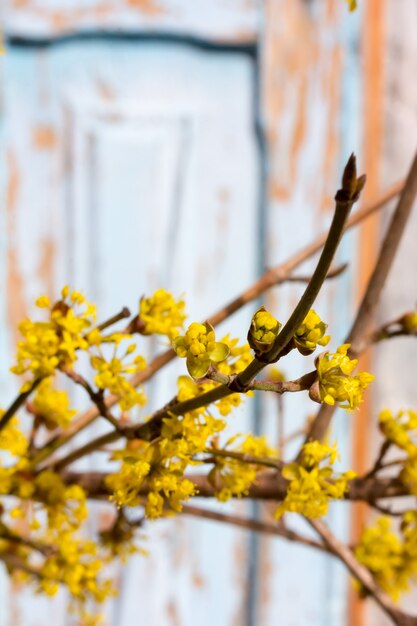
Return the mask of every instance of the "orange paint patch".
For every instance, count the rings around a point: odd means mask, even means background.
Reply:
[[[55,246],[53,240],[46,239],[43,243],[40,260],[39,273],[43,286],[45,284],[44,291],[48,296],[52,297],[54,292],[53,272],[55,256]]]
[[[115,93],[111,86],[108,83],[101,79],[96,79],[97,90],[102,99],[108,101],[113,101],[115,98]]]
[[[164,14],[166,12],[164,8],[154,0],[126,0],[127,5],[133,8],[146,15],[151,16]]]
[[[20,182],[20,175],[16,155],[10,150],[7,157],[8,181],[7,180],[6,198],[7,222],[8,243],[7,266],[7,315],[11,330],[16,340],[18,336],[17,323],[26,316],[26,308],[24,296],[24,282],[19,269],[19,258],[16,246],[15,236],[16,226],[16,215]]]
[[[276,180],[271,179],[269,185],[269,196],[273,199],[279,201],[284,201],[289,199],[290,195],[290,189],[282,185]]]
[[[43,150],[50,150],[55,148],[57,144],[57,135],[55,130],[53,127],[45,125],[40,125],[34,128],[33,135],[33,142],[36,148]]]
[[[336,166],[338,162],[339,140],[339,128],[338,120],[340,112],[341,98],[341,82],[342,52],[340,47],[336,47],[330,59],[330,63],[324,78],[323,90],[325,95],[325,99],[328,109],[325,144],[322,179],[325,186],[321,202],[321,210],[325,211],[329,209],[329,193],[333,196],[334,181],[336,178]],[[332,199],[330,206],[331,210],[333,210],[334,203]]]

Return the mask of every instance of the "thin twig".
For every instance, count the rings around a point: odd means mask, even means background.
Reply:
[[[413,161],[404,186],[401,193],[395,210],[387,229],[386,234],[380,249],[379,256],[351,329],[345,341],[351,344],[350,356],[354,356],[360,353],[363,347],[363,342],[369,331],[369,327],[379,303],[382,290],[396,254],[417,193],[417,153]],[[322,440],[327,431],[336,407],[323,404],[317,414],[305,440]]]
[[[272,523],[268,523],[253,519],[249,519],[233,514],[228,514],[202,508],[191,505],[184,504],[182,508],[182,514],[200,518],[229,524],[253,531],[266,534],[270,534],[327,552],[331,552],[331,550],[319,542],[299,534],[291,530]]]
[[[360,583],[367,593],[373,597],[376,602],[384,612],[388,616],[399,626],[414,625],[417,623],[417,619],[407,615],[398,609],[388,595],[379,588],[368,569],[361,564],[356,558],[351,549],[336,537],[325,523],[320,519],[313,519],[305,518],[308,524],[315,529],[324,542],[329,548],[346,566],[350,572]]]
[[[120,312],[111,317],[97,326],[97,330],[101,330],[100,331],[104,330],[109,327],[121,320],[129,317],[131,313],[127,307],[123,307]]]

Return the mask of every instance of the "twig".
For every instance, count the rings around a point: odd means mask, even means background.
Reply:
[[[395,625],[402,626],[411,626],[417,624],[417,618],[412,617],[405,614],[397,608],[388,595],[379,588],[368,569],[359,563],[350,548],[338,539],[321,519],[313,519],[305,518],[308,524],[313,527],[328,547],[346,566],[350,572],[359,582],[369,595],[371,595],[387,616],[388,615],[393,621]]]
[[[273,468],[278,469],[282,469],[285,464],[282,460],[265,457],[259,457],[252,455],[231,450],[223,449],[210,448],[207,452],[211,454],[215,457],[218,456],[218,457],[229,458],[241,461],[241,462],[251,464],[259,464],[264,466]]]
[[[351,344],[350,357],[360,353],[363,347],[362,343],[369,330],[369,326],[379,303],[380,297],[389,271],[394,259],[417,193],[417,154],[416,154],[400,196],[395,210],[387,229],[385,237],[380,249],[379,256],[351,329],[345,341]],[[317,414],[305,440],[322,440],[328,428],[336,407],[323,404]]]
[[[102,331],[121,320],[129,317],[131,313],[127,307],[123,307],[119,313],[111,317],[97,326],[97,330],[98,330]]]
[[[232,514],[227,514],[190,505],[184,504],[182,508],[182,514],[191,516],[230,524],[256,532],[270,534],[295,542],[327,552],[332,551],[321,543],[303,536],[289,529],[281,527],[275,524],[252,519],[248,519],[243,517]]]
[[[342,236],[348,216],[354,203],[358,200],[366,180],[366,176],[356,177],[356,157],[352,154],[345,168],[342,179],[342,186],[335,195],[336,206],[332,222],[321,254],[315,270],[301,298],[290,317],[276,338],[270,350],[263,355],[262,362],[256,358],[237,376],[230,387],[236,391],[245,390],[256,375],[268,364],[275,362],[292,338],[298,327],[303,321],[314,302],[322,286],[330,267]]]
[[[314,370],[293,381],[285,381],[281,382],[258,380],[255,379],[249,386],[249,390],[254,390],[271,391],[282,395],[287,392],[296,392],[308,390],[316,380],[318,371]]]
[[[373,466],[369,472],[365,474],[364,478],[371,478],[378,473],[379,470],[383,468],[383,461],[391,446],[392,442],[386,439],[381,445],[379,453]]]
[[[76,384],[84,388],[92,402],[96,405],[100,415],[110,423],[118,430],[120,429],[119,421],[112,415],[104,400],[103,394],[104,394],[103,390],[95,391],[87,380],[81,375],[68,367],[64,367],[60,370]]]

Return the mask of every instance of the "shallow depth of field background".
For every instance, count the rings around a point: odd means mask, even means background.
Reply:
[[[7,370],[13,358],[17,321],[34,312],[33,301],[42,292],[54,297],[67,281],[97,303],[103,319],[127,305],[134,311],[140,296],[161,287],[186,296],[190,321],[205,318],[246,287],[266,268],[282,261],[328,227],[342,167],[351,151],[357,152],[360,172],[368,173],[365,202],[405,175],[417,137],[417,5],[415,0],[359,0],[360,10],[350,15],[344,0],[1,0],[0,16],[8,43],[6,56],[1,59],[0,278],[0,405],[6,405],[17,387]],[[270,537],[261,537],[213,522],[183,517],[146,526],[148,558],[137,557],[115,573],[121,595],[105,609],[111,626],[384,626],[379,612],[356,601],[343,568],[330,558]],[[385,406],[396,409],[417,406],[415,384],[415,342],[411,339],[377,349],[369,366],[378,377],[369,400],[355,416],[339,414],[333,429],[344,455],[342,465],[364,469],[378,438],[372,427],[376,411]],[[372,263],[384,220],[383,214],[347,236],[342,245],[338,261],[350,261],[349,271],[326,286],[315,308],[330,325],[334,349],[345,333]],[[71,626],[64,593],[52,601],[33,596],[29,590],[12,586],[0,569],[0,626]],[[380,315],[386,321],[417,302],[415,274],[417,220],[414,216],[390,280]],[[255,429],[277,439],[277,404],[273,400],[247,403],[231,420],[231,432]],[[365,519],[359,508],[350,519],[346,503],[334,504],[328,521],[342,538],[356,537]],[[263,301],[283,322],[302,291],[299,284],[272,291]],[[172,366],[148,391],[153,408],[171,398],[176,373],[183,370],[183,363]],[[314,407],[297,396],[284,401],[285,430],[292,431]],[[254,304],[229,320],[217,331],[245,337]],[[270,519],[270,510],[240,502],[229,505],[198,503]],[[282,364],[287,376],[300,374],[301,361],[294,358]],[[91,532],[105,520],[105,510],[95,512]],[[149,343],[149,356],[165,347],[156,341]],[[102,467],[102,456],[83,467]]]

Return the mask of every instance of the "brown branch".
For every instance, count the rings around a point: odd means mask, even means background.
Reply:
[[[347,501],[357,501],[374,502],[380,499],[401,497],[410,495],[409,491],[397,478],[375,478],[371,479],[355,478],[348,483],[348,489],[343,499]],[[257,475],[255,483],[251,485],[248,494],[242,498],[260,500],[272,500],[279,501],[286,498],[288,483],[279,472],[267,471]],[[60,475],[66,484],[78,484],[85,490],[89,497],[108,497],[110,492],[106,485],[106,479],[109,474],[102,472],[80,472],[67,470]],[[215,496],[216,490],[209,481],[206,474],[186,474],[187,479],[193,482],[198,493],[198,497],[211,498]],[[149,490],[145,482],[139,489],[139,495],[147,495]]]
[[[344,343],[351,343],[350,356],[358,355],[364,347],[364,340],[369,331],[369,327],[379,303],[383,288],[397,251],[417,193],[417,153],[413,161],[404,186],[400,195],[396,208],[388,226],[385,237],[382,243],[376,264],[351,329]],[[328,428],[336,407],[323,404],[316,415],[306,440],[322,440]]]
[[[380,607],[386,615],[390,617],[397,626],[415,626],[417,623],[417,618],[407,615],[398,609],[388,595],[379,588],[368,569],[358,561],[350,548],[338,539],[321,519],[313,519],[305,518],[309,525],[313,527],[331,551],[334,554],[342,561],[350,572],[360,583],[365,590],[375,601]]]
[[[331,552],[331,550],[321,543],[303,536],[291,530],[276,524],[265,522],[258,520],[246,518],[229,513],[227,514],[190,505],[183,505],[182,510],[182,514],[204,519],[216,521],[229,524],[256,532],[273,535],[327,552]]]
[[[326,281],[337,277],[341,275],[348,267],[348,263],[344,263],[329,270],[325,278]],[[286,282],[299,283],[297,282],[304,283],[308,283],[311,279],[311,275],[299,275],[295,276],[289,276],[286,280]]]

